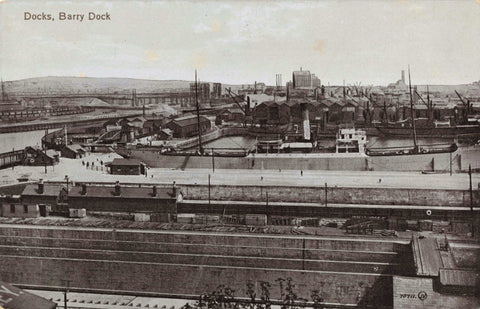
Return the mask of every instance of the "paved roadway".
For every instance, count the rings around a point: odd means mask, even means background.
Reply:
[[[469,190],[469,178],[467,173],[447,174],[423,174],[419,172],[389,172],[367,171],[326,171],[310,170],[306,171],[294,170],[240,170],[226,169],[213,171],[209,169],[188,169],[184,170],[155,168],[148,169],[147,178],[143,175],[108,175],[99,162],[108,162],[119,156],[115,154],[92,154],[82,159],[70,159],[62,158],[59,165],[47,167],[47,174],[44,167],[35,167],[19,166],[12,169],[0,170],[0,184],[16,183],[19,176],[27,174],[33,181],[38,179],[64,181],[67,174],[71,181],[79,182],[86,181],[113,182],[117,180],[121,182],[160,183],[171,183],[175,180],[177,184],[208,184],[208,174],[211,184],[240,185],[289,186],[324,186],[326,182],[329,187],[335,186],[344,187],[409,188],[456,189]],[[480,174],[473,174],[472,178],[473,188],[478,189],[480,178]],[[82,161],[95,163],[94,171],[82,165]]]
[[[194,184],[208,184],[208,174],[212,184],[268,185],[277,186],[324,186],[326,182],[329,187],[335,186],[356,187],[412,188],[469,189],[469,180],[467,174],[455,174],[451,176],[447,174],[429,174],[425,175],[418,172],[375,172],[323,171],[267,170],[218,170],[214,171],[205,169],[190,169],[185,171],[168,169],[153,169],[148,171],[148,178],[151,180],[155,179],[164,182],[171,182],[175,180],[177,183]],[[473,183],[477,189],[480,178],[479,175],[475,175]]]

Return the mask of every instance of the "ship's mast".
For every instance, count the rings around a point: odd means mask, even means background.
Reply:
[[[201,138],[201,134],[202,136],[200,121],[199,106],[197,88],[197,70],[195,70],[195,98],[196,106],[197,118],[198,134],[199,150],[200,154],[203,154],[203,148]]]
[[[413,134],[414,150],[416,152],[418,150],[415,123],[413,107],[412,89],[411,87],[410,68],[408,65],[409,82],[409,86],[410,102],[411,117]]]

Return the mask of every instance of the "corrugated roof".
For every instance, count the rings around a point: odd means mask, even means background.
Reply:
[[[55,184],[44,184],[44,190],[43,194],[40,194],[38,190],[38,184],[28,184],[23,191],[21,195],[24,196],[58,196],[61,190],[61,189],[65,187],[63,185]]]
[[[65,147],[75,152],[81,151],[85,152],[85,150],[81,145],[77,144],[71,144],[73,145],[68,145]]]
[[[468,286],[475,287],[478,275],[473,271],[469,270],[453,269],[440,269],[439,271],[440,279],[440,283],[445,286]]]
[[[153,195],[153,187],[132,187],[120,186],[120,195],[118,196],[115,195],[115,187],[111,186],[87,186],[86,191],[86,195],[81,194],[82,190],[82,186],[76,186],[71,189],[69,193],[69,197],[84,197],[107,198],[117,197],[120,198],[135,198],[139,199],[143,198],[164,199],[176,199],[176,196],[173,196],[173,192],[172,188],[157,188],[157,193],[155,197]]]
[[[19,309],[54,309],[58,306],[56,303],[13,286],[7,283],[0,281],[0,298],[5,299],[5,300],[10,299],[6,305],[2,305],[6,308]]]
[[[173,131],[172,130],[168,128],[165,128],[161,130],[162,132],[168,135],[172,135],[173,133]]]
[[[172,120],[171,123],[175,123],[180,126],[186,126],[194,124],[197,124],[197,116],[190,116],[186,117],[178,118]],[[210,122],[210,120],[204,116],[200,116],[200,122]]]
[[[116,158],[109,164],[113,165],[117,165],[132,166],[136,166],[140,165],[141,162],[135,159],[130,159]]]

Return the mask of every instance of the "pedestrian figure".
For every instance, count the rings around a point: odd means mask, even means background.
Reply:
[[[87,162],[86,165],[87,169],[89,166],[89,162]]]
[[[263,176],[261,176],[261,180],[263,181]]]
[[[381,178],[379,178],[378,182],[381,183]]]
[[[84,167],[85,163],[82,159],[82,164]]]
[[[100,163],[103,167],[103,161],[101,159]]]
[[[303,176],[303,170],[301,170],[301,176]]]

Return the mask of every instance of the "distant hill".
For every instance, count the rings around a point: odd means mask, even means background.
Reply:
[[[193,81],[179,80],[156,80],[125,78],[106,78],[84,77],[50,77],[40,77],[4,82],[5,92],[8,94],[50,93],[60,94],[64,93],[69,94],[82,93],[105,93],[105,92],[122,94],[131,93],[134,88],[138,93],[153,92],[188,91],[190,86]],[[429,91],[445,94],[451,94],[455,95],[454,90],[456,90],[465,96],[480,97],[480,82],[475,82],[470,84],[454,85],[429,85]],[[230,87],[235,92],[242,88],[242,85],[221,84],[223,89]],[[426,91],[426,85],[417,85],[419,91]],[[210,89],[213,90],[212,81]]]
[[[31,78],[12,81],[5,81],[4,85],[6,93],[97,93],[101,92],[120,93],[131,93],[132,89],[136,89],[137,93],[146,92],[183,91],[189,90],[190,84],[195,81],[175,80],[155,80],[124,78],[106,78],[84,77],[50,77],[45,77]],[[222,85],[223,88],[232,86],[232,90],[241,88],[241,86],[235,85]]]
[[[81,77],[39,77],[12,81],[8,81],[4,82],[6,92],[20,93],[33,92],[66,92],[70,93],[105,92],[131,92],[133,88],[138,92],[159,92],[177,89],[189,89],[190,81],[172,80],[151,80],[124,78],[103,78]]]

